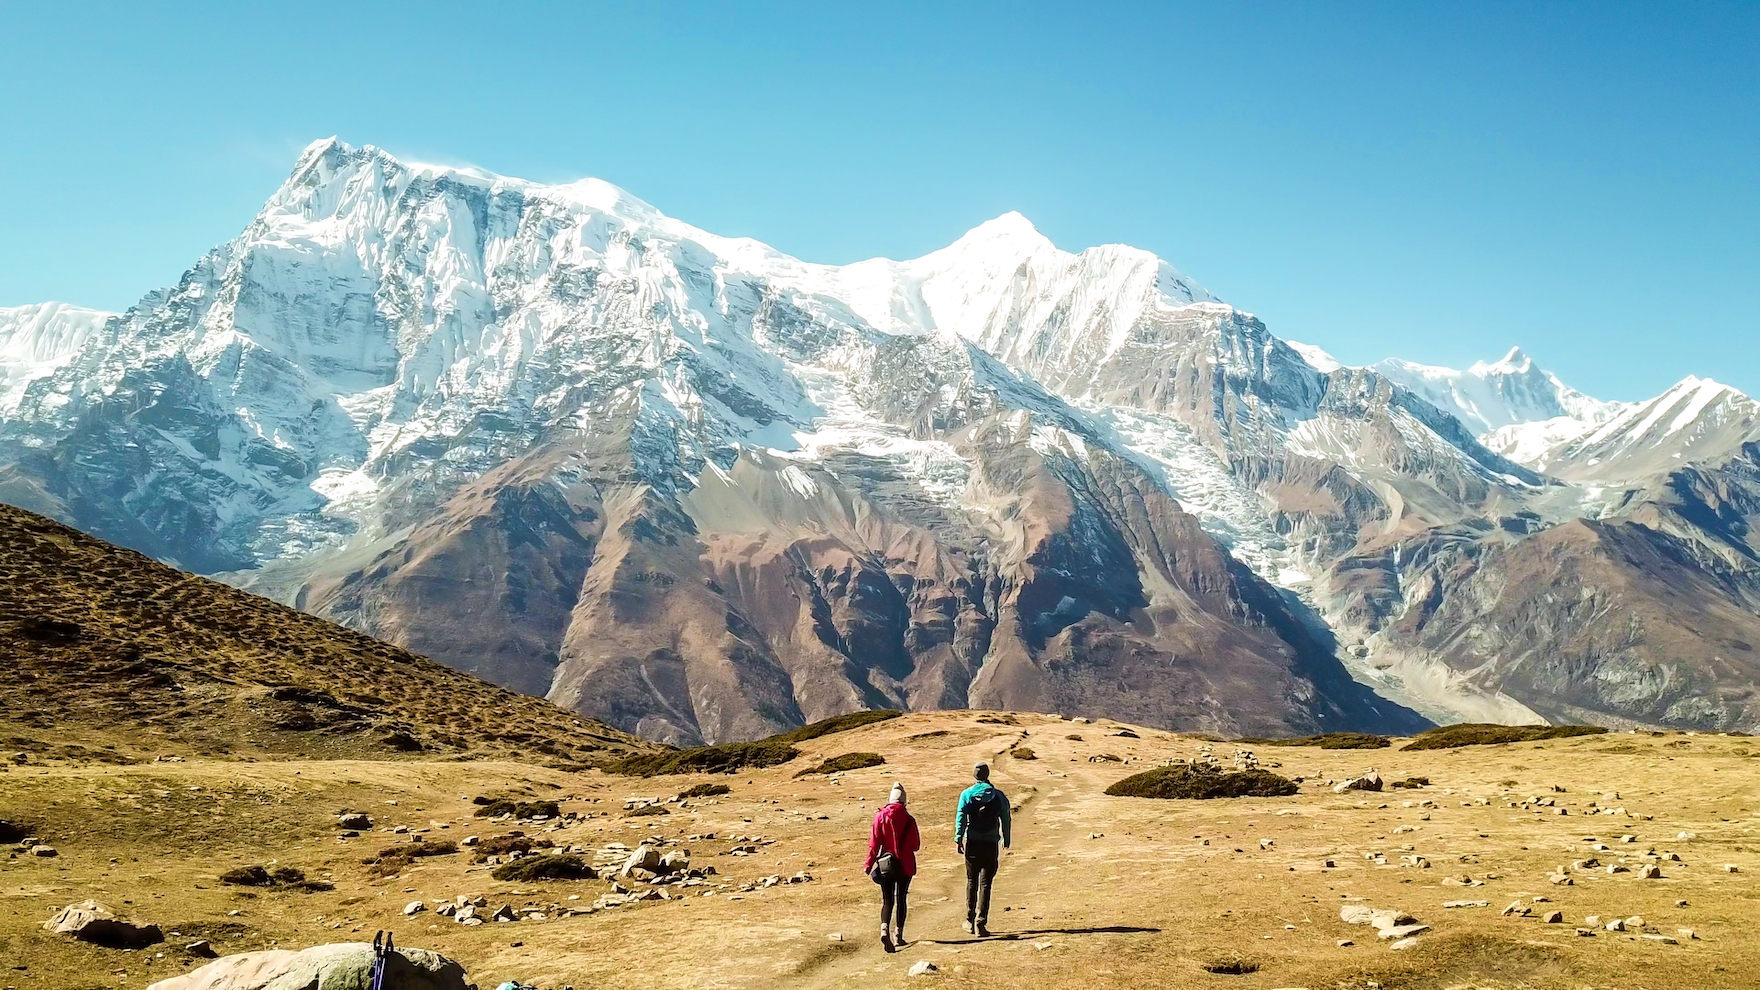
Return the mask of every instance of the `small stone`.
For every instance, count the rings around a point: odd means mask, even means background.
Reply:
[[[217,953],[207,940],[199,940],[187,945],[185,950],[188,954],[200,958],[217,958]]]
[[[1724,872],[1733,874],[1739,872],[1739,867],[1735,864],[1724,864]]]
[[[938,966],[930,961],[924,960],[920,960],[911,966],[907,975],[911,977],[920,977],[929,975],[938,971]]]
[[[1341,939],[1336,942],[1339,947],[1349,947],[1355,944],[1353,940],[1349,939]]]
[[[1418,944],[1418,940],[1414,937],[1407,937],[1396,941],[1389,946],[1390,950],[1404,950],[1412,948]]]
[[[1677,928],[1677,934],[1690,940],[1696,940],[1699,938],[1696,933],[1695,929],[1689,928]]]
[[[1422,924],[1405,924],[1383,929],[1379,932],[1380,939],[1404,939],[1428,931],[1430,926]]]
[[[52,858],[58,856],[58,851],[51,846],[40,844],[31,846],[29,851],[32,856],[43,858]]]
[[[1603,927],[1608,931],[1617,932],[1621,932],[1626,930],[1625,922],[1622,919],[1616,918],[1607,922]]]
[[[422,900],[417,900],[406,904],[403,913],[407,916],[412,916],[426,910],[426,906]]]
[[[1646,879],[1651,879],[1662,878],[1663,874],[1660,866],[1655,864],[1650,864],[1641,868],[1640,877]]]
[[[1680,944],[1675,937],[1663,934],[1645,934],[1640,937],[1664,944]]]
[[[1543,923],[1550,924],[1558,924],[1563,922],[1564,918],[1562,911],[1556,910],[1545,913],[1542,919]]]
[[[829,942],[844,942],[844,936],[840,933],[830,933],[827,937]]]

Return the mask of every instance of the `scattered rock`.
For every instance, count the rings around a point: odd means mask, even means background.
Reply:
[[[265,987],[366,987],[373,983],[374,948],[368,943],[341,943],[311,947],[303,950],[268,950],[226,956],[184,975],[153,983],[148,990],[254,990]],[[467,990],[468,984],[463,967],[430,950],[400,947],[388,956],[382,984],[402,990]]]
[[[929,975],[938,971],[938,966],[930,961],[924,960],[920,960],[911,966],[908,972],[908,976],[913,977],[920,977]]]
[[[1365,775],[1344,780],[1333,786],[1334,793],[1342,794],[1354,790],[1378,792],[1383,789],[1383,780],[1377,772],[1372,771]]]
[[[1485,900],[1456,900],[1444,902],[1443,906],[1445,909],[1464,908],[1471,908],[1488,907],[1490,902]]]
[[[407,904],[402,912],[407,916],[412,916],[426,910],[426,906],[422,900],[416,900]]]
[[[1422,924],[1402,924],[1380,929],[1378,937],[1382,939],[1405,939],[1429,930],[1430,926]]]
[[[41,927],[53,933],[69,935],[78,940],[110,948],[136,949],[163,942],[163,937],[159,927],[118,917],[112,909],[96,901],[89,900],[78,904],[63,907]]]
[[[1550,924],[1558,924],[1563,922],[1564,918],[1562,911],[1554,910],[1546,913],[1542,919],[1543,923]]]
[[[1607,922],[1603,927],[1608,931],[1621,932],[1626,930],[1626,925],[1623,919],[1616,918]]]
[[[1651,864],[1642,867],[1639,874],[1641,878],[1648,879],[1662,878],[1663,874],[1660,866],[1655,864]]]
[[[43,858],[53,858],[58,856],[58,851],[51,846],[44,844],[37,844],[30,847],[29,851],[32,856]],[[1733,867],[1729,872],[1734,872]]]
[[[218,955],[207,940],[199,940],[186,946],[185,951],[192,956],[200,958],[214,958]]]
[[[342,813],[337,816],[337,827],[342,829],[357,830],[365,830],[373,828],[373,821],[367,814],[354,812],[352,813]]]
[[[1675,937],[1663,934],[1645,934],[1640,937],[1664,944],[1679,944]]]
[[[1501,915],[1505,917],[1528,917],[1531,912],[1529,905],[1519,900],[1511,903],[1502,910]]]

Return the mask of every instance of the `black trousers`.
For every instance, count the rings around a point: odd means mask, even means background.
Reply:
[[[967,839],[965,846],[967,920],[982,925],[986,923],[989,912],[993,882],[999,866],[1000,844],[999,840],[977,840]]]
[[[881,918],[881,927],[886,928],[896,914],[896,929],[902,933],[906,921],[908,892],[912,877],[901,874],[897,879],[883,880],[880,885],[882,895]]]

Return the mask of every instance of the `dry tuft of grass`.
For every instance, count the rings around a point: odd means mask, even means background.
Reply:
[[[731,787],[725,784],[715,783],[705,783],[695,785],[679,793],[678,798],[687,799],[719,796],[731,793]]]
[[[482,805],[473,813],[477,817],[496,817],[506,814],[518,819],[540,818],[560,818],[560,808],[556,801],[517,801],[510,799],[496,799]]]
[[[1300,787],[1293,781],[1265,770],[1227,771],[1203,764],[1179,764],[1139,773],[1116,782],[1105,790],[1106,795],[1166,799],[1205,799],[1247,797],[1281,797],[1297,794]]]
[[[1201,963],[1201,968],[1210,973],[1221,975],[1248,975],[1259,971],[1259,964],[1246,958],[1238,952],[1231,951],[1211,958]]]
[[[765,768],[789,762],[801,755],[798,750],[787,744],[767,740],[756,742],[727,744],[641,754],[609,764],[603,768],[608,772],[625,776],[646,777],[694,773],[734,773],[747,768]]]
[[[1492,745],[1516,742],[1529,742],[1589,735],[1604,734],[1608,731],[1605,727],[1581,725],[1547,726],[1514,726],[1484,723],[1463,723],[1436,728],[1421,734],[1401,748],[1405,751],[1416,751],[1455,748],[1478,745]]]
[[[887,761],[879,753],[855,752],[832,757],[815,766],[798,771],[794,776],[798,778],[809,775],[835,773],[882,765]]]
[[[1031,761],[1037,759],[1036,753],[1030,747],[1018,747],[1010,752],[1011,757],[1018,760]]]
[[[1388,737],[1364,733],[1338,732],[1301,737],[1276,739],[1252,737],[1238,740],[1243,743],[1268,746],[1289,747],[1315,747],[1328,750],[1387,748],[1392,743]]]
[[[804,742],[834,733],[846,731],[899,717],[904,712],[888,709],[853,712],[821,720],[791,731],[772,736],[765,741],[784,744]]]
[[[516,882],[525,882],[545,880],[570,880],[595,879],[598,873],[578,855],[564,854],[524,857],[494,869],[490,875],[496,880]]]

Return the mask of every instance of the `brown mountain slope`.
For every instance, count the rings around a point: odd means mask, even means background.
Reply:
[[[1760,678],[1760,570],[1744,559],[1733,564],[1709,546],[1637,522],[1577,520],[1513,544],[1493,547],[1477,557],[1457,557],[1451,569],[1429,575],[1393,632],[1482,685],[1503,691],[1551,720],[1753,731],[1760,723],[1753,686]]]
[[[211,580],[187,574],[21,509],[0,505],[0,654],[7,674],[0,678],[0,731],[8,748],[47,754],[129,761],[164,754],[387,756],[400,752],[590,763],[624,754],[642,743],[538,699],[509,692],[383,642]]]

